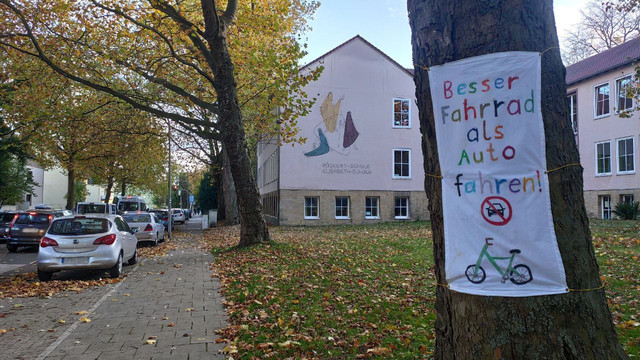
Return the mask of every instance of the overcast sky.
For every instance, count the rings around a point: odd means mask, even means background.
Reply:
[[[310,23],[312,30],[307,34],[308,40],[308,54],[302,61],[302,65],[311,61],[356,35],[360,35],[405,67],[412,67],[411,36],[406,5],[406,1],[402,0],[321,0],[321,4]],[[561,43],[566,30],[579,21],[580,17],[580,11],[589,0],[555,0],[554,5],[556,24]]]

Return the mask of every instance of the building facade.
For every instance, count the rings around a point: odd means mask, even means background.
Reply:
[[[317,99],[309,114],[298,121],[300,135],[307,138],[306,144],[285,144],[280,146],[277,138],[262,140],[258,145],[258,183],[267,221],[274,224],[293,225],[360,224],[380,222],[424,219],[428,218],[427,201],[424,189],[424,177],[420,130],[415,98],[415,87],[412,74],[360,36],[356,36],[302,68],[302,72],[324,65],[321,78],[305,87],[306,94]]]
[[[610,219],[617,204],[621,202],[632,202],[640,200],[640,173],[637,169],[638,165],[637,155],[640,138],[640,115],[634,109],[638,106],[627,91],[634,81],[635,64],[640,58],[640,37],[567,67],[566,79],[567,83],[569,110],[580,155],[581,164],[584,170],[584,197],[588,215],[593,218]]]

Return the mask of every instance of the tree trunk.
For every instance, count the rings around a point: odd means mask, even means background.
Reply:
[[[435,307],[437,315],[435,357],[439,359],[468,359],[491,358],[520,359],[620,359],[626,357],[618,341],[603,289],[557,295],[520,298],[486,297],[453,292],[444,287],[438,287]],[[428,67],[464,58],[502,51],[547,51],[542,58],[542,111],[546,140],[547,169],[580,162],[566,111],[566,87],[554,22],[552,0],[509,1],[505,0],[485,1],[408,0],[408,7],[412,31],[413,63]],[[551,206],[559,249],[563,259],[568,287],[576,289],[598,288],[601,284],[583,199],[582,170],[578,167],[569,167],[556,174],[549,174]],[[426,174],[440,174],[428,72],[417,66],[414,77],[423,140],[424,170]],[[427,176],[425,183],[432,223],[436,279],[440,283],[445,283],[441,181]]]
[[[223,194],[224,198],[225,218],[225,225],[234,225],[238,224],[238,207],[236,191],[231,171],[231,167],[227,153],[224,149],[222,153],[223,160],[222,173]]]
[[[127,185],[125,181],[123,180],[121,184],[121,197],[124,197],[126,194],[126,189]]]
[[[229,159],[231,171],[236,189],[241,230],[240,247],[270,241],[267,227],[263,216],[261,203],[254,172],[251,166],[242,119],[242,115],[238,101],[236,84],[233,73],[233,66],[225,38],[222,32],[208,39],[212,57],[215,82],[214,86],[218,97],[218,103],[220,110],[219,123],[221,130],[223,147]]]
[[[112,177],[108,177],[107,182],[107,184],[105,196],[105,203],[109,204],[110,203],[110,199],[114,183],[113,179]]]
[[[74,208],[75,202],[75,193],[74,189],[75,179],[75,171],[71,165],[68,171],[67,182],[67,200],[65,208],[68,210],[72,210]]]

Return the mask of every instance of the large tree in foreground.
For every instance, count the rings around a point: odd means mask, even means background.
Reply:
[[[509,1],[505,0],[491,1],[408,0],[408,8],[412,33],[413,61],[417,65],[415,75],[416,91],[423,137],[424,169],[426,174],[440,174],[428,72],[422,68],[489,53],[508,51],[547,51],[542,57],[542,111],[546,141],[547,169],[580,162],[564,102],[566,94],[565,72],[561,61],[554,21],[552,0]],[[513,298],[477,296],[454,292],[440,285],[437,289],[435,330],[436,334],[435,358],[443,359],[621,359],[626,357],[618,341],[603,289],[548,296]],[[574,166],[549,175],[551,206],[559,249],[563,259],[568,287],[575,289],[598,289],[601,284],[583,199],[582,170]],[[427,176],[425,183],[432,223],[437,283],[446,284],[441,181]]]
[[[85,86],[105,92],[138,109],[172,121],[195,135],[221,143],[230,160],[231,173],[236,187],[241,227],[241,246],[267,241],[269,237],[247,147],[245,127],[252,128],[243,116],[245,107],[255,104],[253,109],[306,109],[304,97],[288,95],[300,94],[300,85],[309,80],[297,74],[297,61],[303,54],[295,38],[309,13],[316,7],[305,0],[273,0],[267,1],[225,0],[86,0],[0,0],[0,47],[38,58],[60,74]],[[272,117],[274,128],[286,130],[287,117],[283,116],[277,122]],[[235,72],[235,66],[247,71]],[[220,2],[225,10],[219,11]]]

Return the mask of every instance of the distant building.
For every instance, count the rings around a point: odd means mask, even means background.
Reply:
[[[305,88],[307,96],[318,98],[309,115],[299,119],[300,135],[308,138],[304,145],[279,144],[278,138],[266,139],[258,143],[258,183],[267,221],[274,224],[291,225],[352,224],[422,219],[428,218],[427,201],[425,193],[421,136],[415,98],[415,88],[412,73],[361,37],[356,36],[302,68],[302,72],[321,66],[325,68],[320,78]]]
[[[588,216],[595,218],[610,219],[617,203],[622,202],[631,202],[640,200],[640,174],[637,169],[636,155],[640,133],[640,115],[634,112],[630,118],[624,118],[619,115],[621,111],[630,110],[637,106],[632,98],[628,97],[624,89],[633,82],[634,69],[640,57],[640,37],[567,67],[566,78],[571,118],[584,172],[584,195]]]

